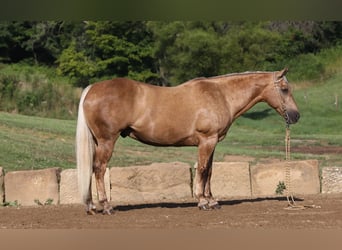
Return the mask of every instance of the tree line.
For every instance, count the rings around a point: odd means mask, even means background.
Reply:
[[[0,26],[0,64],[22,63],[54,67],[59,75],[69,77],[73,85],[83,87],[94,81],[115,77],[129,77],[137,80],[159,85],[168,86],[176,85],[192,78],[202,76],[206,77],[234,72],[258,70],[277,70],[287,65],[288,61],[304,54],[316,53],[325,48],[331,47],[341,43],[342,35],[342,22],[324,21],[265,21],[261,22],[241,21],[169,21],[81,21],[77,22],[65,21],[25,21],[9,22],[1,21]]]

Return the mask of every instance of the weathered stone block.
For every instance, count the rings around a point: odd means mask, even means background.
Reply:
[[[78,191],[77,174],[77,170],[75,169],[66,169],[61,172],[60,189],[60,203],[63,204],[70,204],[81,203],[80,196]]]
[[[271,196],[276,195],[276,190],[279,182],[284,182],[288,189],[290,184],[290,192],[293,194],[315,194],[320,193],[320,186],[319,175],[318,160],[308,160],[306,161],[286,161],[277,163],[267,164],[258,164],[250,167],[251,175],[252,196]],[[290,183],[286,182],[285,172],[287,167],[289,168],[290,172]],[[284,194],[286,191],[284,189]]]
[[[5,195],[6,202],[13,202],[17,200],[18,204],[23,205],[36,205],[35,199],[42,203],[44,203],[50,199],[52,199],[52,204],[57,204],[59,201],[59,185],[58,185],[60,174],[60,168],[48,168],[50,169],[38,170],[18,171],[10,172],[6,173],[5,178],[5,187],[6,197]]]
[[[191,191],[191,182],[190,167],[188,164],[177,162],[172,163],[157,163],[147,166],[117,167],[110,168],[111,190],[111,202],[117,205],[134,204],[156,203],[169,202],[181,202],[192,198]]]
[[[340,167],[324,167],[322,170],[322,193],[327,193],[325,194],[334,193],[342,193],[342,168]]]
[[[0,205],[3,204],[4,200],[4,176],[3,169],[4,168],[0,167]]]
[[[214,197],[218,199],[222,199],[236,197],[251,197],[251,192],[249,168],[249,162],[214,162],[213,165],[211,181],[211,190]],[[195,175],[194,186],[194,191],[195,189],[196,177]]]
[[[77,169],[67,169],[62,171],[61,175],[60,188],[60,203],[63,204],[77,204],[81,203],[81,199],[78,190]],[[105,181],[105,187],[108,200],[110,200],[110,185],[109,170],[107,167],[104,179]],[[92,180],[92,192],[93,200],[94,202],[98,202],[97,192],[96,185],[95,176],[93,173]]]
[[[211,183],[211,187],[213,195],[218,198],[243,197],[251,197],[251,192],[249,168],[249,162],[214,162],[213,165]]]

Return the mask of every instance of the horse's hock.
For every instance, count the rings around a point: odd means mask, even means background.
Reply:
[[[277,163],[251,165],[247,162],[214,162],[212,176],[212,189],[214,196],[221,200],[235,198],[252,198],[270,196],[276,196],[275,192],[279,182],[285,181],[285,170],[287,166],[290,170],[291,180],[291,191],[295,194],[319,194],[321,189],[323,193],[342,193],[342,169],[338,167],[324,167],[320,176],[318,163],[315,159],[307,161],[285,161]],[[192,188],[193,179],[190,172],[191,166],[185,163],[175,162],[171,163],[155,163],[148,166],[114,167],[106,171],[105,181],[107,193],[114,205],[161,203],[166,202],[175,202],[179,203],[193,201]],[[0,166],[0,203],[17,201],[19,205],[36,205],[38,200],[41,204],[50,199],[53,204],[65,204],[80,203],[79,195],[77,187],[77,169],[68,169],[61,172],[59,168],[53,168],[41,170],[15,171],[4,174],[3,170]],[[96,188],[93,186],[93,194],[96,199]]]

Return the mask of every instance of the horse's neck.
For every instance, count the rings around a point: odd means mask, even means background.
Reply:
[[[219,83],[222,88],[222,91],[225,95],[228,104],[231,110],[231,113],[235,119],[237,118],[251,108],[258,102],[262,101],[263,97],[262,94],[267,85],[268,79],[260,74],[260,77],[252,78],[251,75],[245,75],[230,77],[223,78]]]

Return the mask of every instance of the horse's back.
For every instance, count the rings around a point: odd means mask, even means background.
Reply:
[[[90,91],[88,95],[94,95],[98,98],[109,95],[116,95],[126,93],[126,94],[130,93],[134,94],[136,90],[141,83],[130,79],[122,78],[114,78],[116,79],[107,80],[99,82],[93,84]]]

